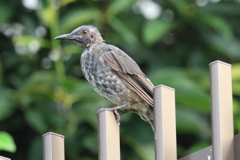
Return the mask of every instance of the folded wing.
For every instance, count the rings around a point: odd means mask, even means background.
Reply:
[[[118,48],[114,46],[110,45],[104,45],[102,48],[102,55],[107,64],[110,66],[121,79],[126,86],[130,89],[136,93],[146,102],[151,106],[153,106],[153,85],[143,72],[141,70],[135,61],[124,52]]]

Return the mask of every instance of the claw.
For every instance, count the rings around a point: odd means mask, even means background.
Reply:
[[[97,114],[103,111],[109,111],[113,112],[111,108],[100,108],[102,109],[98,109]]]
[[[119,123],[121,118],[121,116],[120,118],[121,112],[120,115],[117,111],[117,110],[127,106],[129,104],[127,103],[125,104],[111,108],[102,108],[97,111],[97,114],[103,111],[109,111],[113,112],[114,116],[115,114],[116,122]],[[129,111],[130,110],[125,110],[125,112],[123,111],[125,113]]]
[[[114,115],[117,123],[119,123],[121,118],[118,112],[117,113],[117,109],[113,108],[102,108],[98,110],[97,113],[97,114],[103,111],[109,111],[113,112]]]
[[[118,110],[112,110],[115,116],[117,124],[118,123],[120,123],[120,120],[121,118],[118,112],[116,111]]]

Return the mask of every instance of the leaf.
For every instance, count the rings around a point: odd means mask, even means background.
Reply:
[[[197,13],[194,17],[194,18],[199,20],[208,25],[212,28],[217,32],[226,38],[232,38],[233,36],[232,29],[229,24],[229,23],[219,16],[217,16],[210,14],[202,12],[197,12]]]
[[[105,108],[109,107],[109,103],[105,100],[100,97],[95,97],[99,95],[97,95],[90,101],[86,101],[81,103],[81,105],[79,105],[76,112],[77,112],[79,117],[83,120],[89,123],[93,128],[97,129],[97,113],[96,115],[97,110],[101,108]],[[102,99],[99,99],[100,98]]]
[[[46,131],[47,127],[46,119],[43,112],[41,112],[41,110],[34,109],[30,109],[25,111],[25,117],[29,125],[33,128],[40,133],[44,133],[42,132]]]
[[[176,100],[177,104],[178,104],[185,107],[194,108],[194,109],[204,113],[210,113],[210,95],[199,86],[195,80],[188,77],[188,70],[184,70],[176,68],[166,68],[166,69],[154,72],[151,76],[150,78],[155,85],[163,84],[171,87],[177,89],[175,90],[176,94]],[[193,72],[193,70],[190,71]]]
[[[0,134],[0,143],[1,141],[0,146],[0,150],[11,152],[13,153],[16,152],[16,146],[13,139],[11,135],[6,132],[1,131]]]
[[[229,23],[225,19],[220,16],[208,13],[205,11],[200,10],[194,5],[192,5],[188,2],[187,4],[186,1],[177,1],[178,4],[174,6],[177,7],[182,16],[186,16],[185,18],[189,19],[191,22],[195,22],[192,19],[198,20],[206,24],[216,31],[217,32],[226,38],[232,38],[233,36],[232,28],[231,27]],[[172,0],[171,1],[172,4],[176,3],[176,1]],[[215,4],[214,4],[215,6],[217,5]],[[225,7],[226,9],[226,6]]]
[[[240,63],[236,63],[232,65],[232,80],[234,81],[238,81],[236,80],[240,81]]]
[[[126,144],[127,144],[132,147],[142,160],[150,160],[154,159],[154,149],[152,144],[144,144],[144,145],[140,143],[136,140],[133,138],[129,136],[124,136],[122,141]]]
[[[76,0],[61,0],[61,6],[64,6],[69,4],[70,3],[74,2]]]
[[[192,110],[185,109],[181,108],[178,106],[176,110],[176,122],[178,133],[186,133],[191,134],[189,133],[201,134],[206,136],[210,136],[211,131],[210,127],[208,123],[205,119],[205,117],[201,117],[198,113]]]
[[[72,54],[77,54],[82,53],[82,50],[84,50],[77,45],[75,44],[71,45],[72,44],[64,46],[63,51],[64,49],[64,53],[65,55]]]
[[[43,72],[37,72],[32,75],[22,88],[21,90],[25,93],[30,94],[41,94],[51,96],[53,95],[55,85],[57,85],[57,83],[56,76],[54,72],[50,72],[46,71],[45,72],[41,71]]]
[[[102,20],[101,12],[98,9],[92,8],[88,9],[79,9],[67,12],[67,14],[62,17],[60,24],[60,30],[64,33],[66,33],[70,31],[79,26],[94,20],[97,21],[97,22]]]
[[[189,149],[184,153],[187,155],[195,152],[207,147],[211,145],[212,144],[207,143],[209,142],[204,141],[200,141],[200,142],[195,143],[189,148],[191,149]]]
[[[14,13],[15,9],[17,9],[18,3],[17,1],[0,1],[0,24],[7,23],[8,23],[12,20],[10,20],[12,16]],[[11,6],[11,9],[9,9],[9,6]]]
[[[3,65],[0,60],[0,87],[2,87],[3,77]]]
[[[10,116],[11,116],[14,110],[12,99],[10,99],[11,95],[9,91],[10,90],[8,90],[1,88],[0,93],[0,120],[2,120],[9,117]]]
[[[233,94],[238,95],[240,95],[240,63],[236,63],[232,65],[232,84]]]
[[[53,5],[51,5],[53,6],[49,5],[45,8],[44,8],[38,12],[40,16],[41,17],[43,22],[48,26],[49,26],[56,22],[56,20],[58,17],[57,18],[58,12],[59,11],[55,9]]]
[[[233,112],[235,116],[236,114],[237,118],[238,119],[240,120],[240,117],[238,116],[240,113],[240,102],[235,98],[233,98]]]
[[[125,0],[127,1],[121,0],[114,0],[110,5],[106,13],[108,14],[106,15],[108,15],[110,22],[112,18],[119,13],[122,13],[120,12],[125,11],[133,5],[136,0]]]
[[[21,45],[30,45],[28,44],[32,41],[37,41],[40,45],[40,46],[44,48],[49,48],[50,50],[51,46],[51,42],[49,40],[45,39],[37,38],[38,37],[23,35],[25,36],[20,36],[13,39],[13,43],[14,42],[16,46]]]
[[[224,37],[217,35],[207,34],[206,37],[206,41],[208,45],[209,46],[217,51],[216,53],[221,53],[223,55],[232,59],[240,59],[239,55],[240,45],[239,46],[240,41],[239,40],[234,38],[232,39],[228,39]]]
[[[176,23],[172,22],[166,22],[162,20],[158,19],[150,21],[149,22],[148,20],[144,26],[143,33],[143,38],[144,42],[148,45],[152,45],[154,43],[163,36],[175,27],[177,26]]]
[[[240,13],[240,7],[239,3],[237,6],[236,2],[232,1],[220,1],[222,2],[215,4],[217,3],[207,3],[209,4],[201,8],[204,11],[202,12],[206,12],[218,15],[224,15],[224,17],[227,16],[238,16]]]
[[[240,128],[240,119],[236,120],[238,121],[234,121],[234,123],[235,127],[239,134]]]
[[[115,17],[112,21],[112,23],[110,24],[112,27],[118,34],[125,43],[131,46],[132,45],[134,45],[138,43],[138,41],[137,37],[128,26],[122,21],[116,18]]]
[[[41,146],[43,145],[42,142],[43,144],[42,139],[42,137],[38,136],[38,137],[32,140],[27,154],[28,160],[33,160],[31,159],[37,160],[41,160],[43,159],[42,148]]]
[[[86,149],[87,148],[91,151],[97,153],[98,152],[98,148],[96,148],[96,143],[98,140],[96,134],[90,134],[80,142],[84,144],[85,147],[86,145]]]

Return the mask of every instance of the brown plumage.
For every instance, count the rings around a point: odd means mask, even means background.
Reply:
[[[124,52],[118,48],[112,45],[105,44],[100,34],[96,28],[92,26],[81,26],[69,34],[62,35],[55,38],[56,39],[63,39],[72,40],[85,49],[81,57],[81,66],[83,73],[85,77],[93,87],[95,91],[108,101],[116,107],[114,107],[109,109],[107,108],[100,109],[99,111],[106,110],[110,110],[114,112],[118,120],[121,119],[116,109],[123,109],[123,113],[128,112],[132,112],[136,113],[144,120],[150,123],[153,129],[153,85],[150,81],[141,70],[135,61]]]

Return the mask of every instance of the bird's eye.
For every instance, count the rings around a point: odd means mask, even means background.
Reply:
[[[83,35],[86,35],[87,33],[86,29],[85,31],[84,29],[82,32]]]

